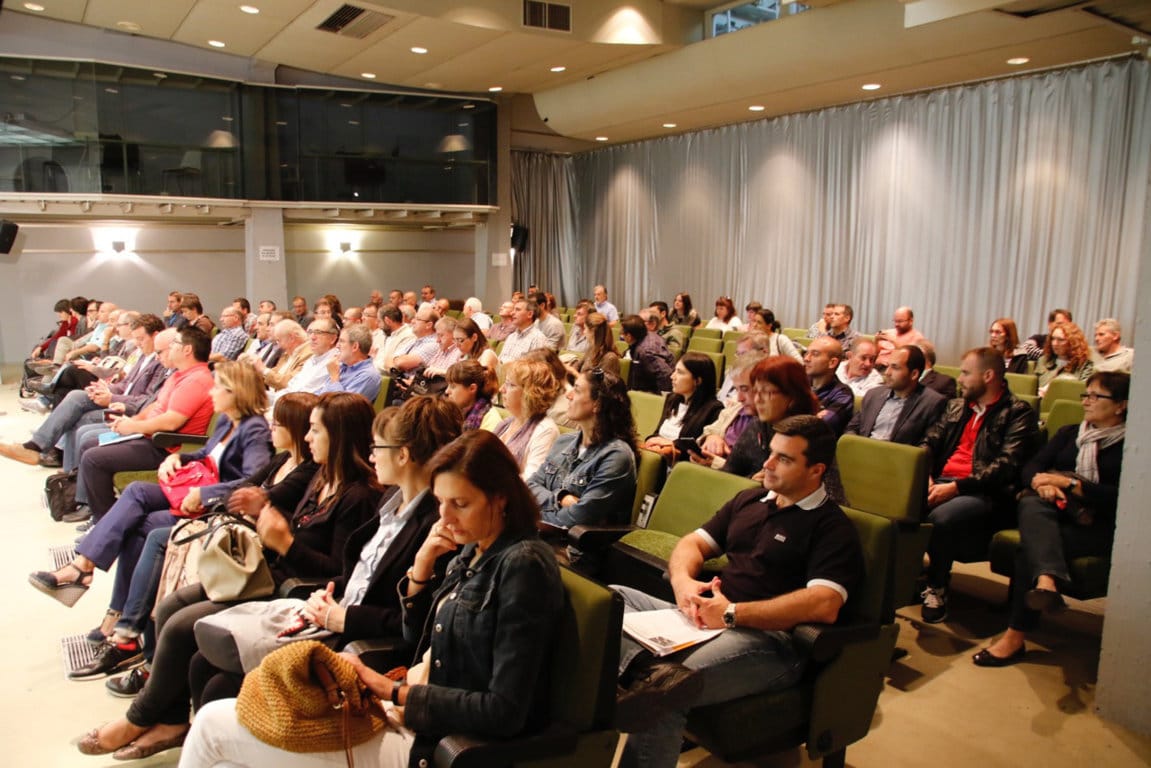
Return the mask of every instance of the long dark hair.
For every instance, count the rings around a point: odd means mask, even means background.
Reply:
[[[375,473],[368,460],[372,442],[371,428],[375,415],[373,405],[363,396],[357,393],[338,392],[323,394],[314,407],[320,410],[320,418],[329,438],[327,459],[321,466],[318,476],[324,483],[340,487],[360,481],[374,483]]]
[[[273,410],[273,418],[276,423],[286,428],[291,438],[294,452],[298,455],[300,463],[313,462],[311,449],[305,438],[310,426],[308,417],[320,398],[314,394],[302,391],[285,393],[277,401]]]
[[[497,498],[504,499],[504,532],[518,536],[534,531],[540,516],[538,504],[520,476],[520,468],[504,443],[488,430],[471,430],[438,451],[428,464],[432,481],[441,473],[456,473],[464,477],[490,500]]]
[[[716,382],[715,367],[713,361],[703,353],[691,351],[686,353],[680,358],[680,362],[697,383],[688,404],[691,412],[716,396]],[[669,399],[669,403],[674,400],[677,407],[683,400],[683,396],[674,393]]]
[[[625,384],[618,376],[600,369],[594,369],[581,374],[588,383],[590,397],[597,407],[594,423],[590,437],[590,445],[597,445],[615,439],[623,440],[638,454],[638,442],[634,420],[631,409],[631,403]]]

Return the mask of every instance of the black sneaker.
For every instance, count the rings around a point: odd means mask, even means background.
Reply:
[[[923,602],[922,613],[922,620],[927,623],[934,624],[942,622],[946,619],[948,614],[947,603],[947,590],[943,587],[935,587],[927,586],[922,593]]]
[[[621,731],[631,733],[648,730],[657,723],[666,712],[687,711],[702,692],[703,678],[698,672],[675,662],[654,661],[638,671],[629,687],[617,689],[617,705],[615,725]]]
[[[108,679],[105,684],[106,688],[112,695],[123,698],[134,698],[144,687],[149,677],[150,673],[146,667],[140,666],[125,674]]]
[[[56,448],[51,448],[45,451],[39,453],[38,460],[39,466],[47,468],[62,468],[63,456],[62,451]]]
[[[89,520],[92,516],[90,508],[87,504],[78,504],[75,509],[61,516],[60,521],[67,523],[79,523]]]
[[[130,642],[122,644],[109,641],[102,645],[96,653],[94,660],[88,665],[69,672],[68,677],[74,680],[80,680],[106,676],[130,669],[145,663],[142,649],[136,640]]]

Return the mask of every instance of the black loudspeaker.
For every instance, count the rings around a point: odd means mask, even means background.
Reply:
[[[10,253],[19,229],[17,223],[7,220],[0,220],[0,254],[6,254]]]
[[[521,254],[527,249],[529,238],[529,229],[517,224],[513,224],[511,234],[511,247],[515,250],[516,254]]]

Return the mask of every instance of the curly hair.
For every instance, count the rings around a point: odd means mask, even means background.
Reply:
[[[529,360],[520,358],[507,364],[505,381],[514,380],[514,384],[521,389],[525,411],[524,418],[529,419],[544,415],[554,404],[562,388],[562,381],[556,377],[555,372],[550,364],[542,360]]]
[[[638,439],[627,388],[623,381],[612,373],[594,369],[581,374],[588,384],[591,399],[596,405],[595,420],[590,437],[590,445],[597,445],[615,439],[620,439],[627,443],[638,456]]]
[[[1057,322],[1048,335],[1044,347],[1043,356],[1048,363],[1048,368],[1054,367],[1055,356],[1052,346],[1052,338],[1056,330],[1062,329],[1068,343],[1066,371],[1076,371],[1091,359],[1091,349],[1082,330],[1074,322],[1067,322]]]

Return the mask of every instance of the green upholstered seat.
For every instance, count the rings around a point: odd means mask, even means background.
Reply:
[[[717,339],[721,340],[723,337],[723,331],[719,329],[710,329],[702,327],[694,329],[692,337],[699,337]]]
[[[721,353],[723,348],[723,343],[722,339],[705,337],[695,334],[688,342],[687,347],[687,351],[705,352],[714,353]]]
[[[1068,564],[1072,583],[1065,593],[1074,598],[1084,600],[1105,596],[1107,592],[1111,560],[1109,556],[1085,556],[1072,559]],[[1014,576],[1016,554],[1020,545],[1020,532],[1016,529],[999,530],[993,537],[989,549],[989,558],[991,569],[994,573],[1010,578]]]
[[[1084,418],[1084,409],[1080,400],[1059,400],[1052,402],[1051,407],[1046,416],[1044,427],[1049,440],[1057,431],[1063,427],[1075,424],[1080,424]]]
[[[1055,402],[1061,400],[1080,402],[1080,395],[1086,391],[1086,384],[1078,379],[1058,378],[1050,382],[1041,399],[1039,414],[1041,420],[1046,420]]]
[[[1031,395],[1038,395],[1038,378],[1033,374],[1005,373],[1005,379],[1010,391],[1017,396],[1022,394]]]
[[[956,396],[958,396],[958,381],[960,373],[960,369],[958,366],[940,365],[935,365],[932,369],[943,375],[950,376],[956,380],[957,384],[957,391]]]
[[[654,433],[658,427],[660,418],[665,404],[665,395],[638,391],[629,391],[628,395],[631,402],[631,409],[637,432],[641,440]]]

